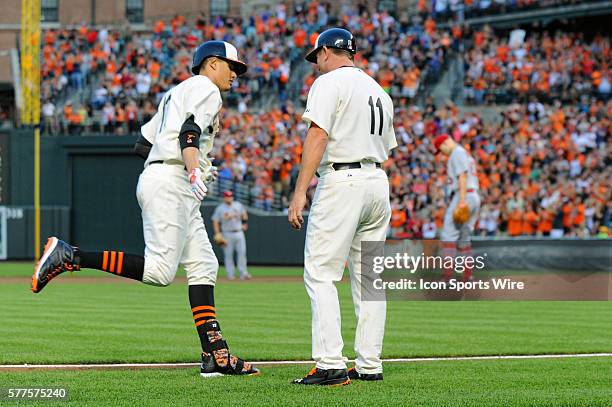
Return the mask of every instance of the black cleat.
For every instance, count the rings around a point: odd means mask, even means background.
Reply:
[[[226,341],[222,338],[220,326],[216,319],[212,319],[205,322],[204,327],[208,341],[202,354],[202,361],[200,371],[201,376],[206,378],[227,375],[259,375],[261,372],[250,364],[235,356],[230,354]]]
[[[382,381],[383,379],[383,374],[381,373],[367,374],[358,373],[354,367],[348,370],[348,375],[351,380],[377,381]]]
[[[218,365],[214,356],[209,353],[202,353],[202,360],[200,368],[200,376],[206,378],[228,375],[240,375],[253,376],[261,374],[259,370],[243,360],[232,355],[229,355],[229,363],[222,367]]]
[[[70,271],[79,270],[80,268],[75,258],[74,252],[74,248],[56,237],[50,237],[45,246],[43,254],[36,267],[32,279],[32,284],[31,288],[34,293],[38,293],[54,278],[58,275],[66,271]]]
[[[292,384],[311,385],[341,386],[350,384],[351,382],[346,369],[319,369],[315,367],[310,371],[306,377],[293,380]]]

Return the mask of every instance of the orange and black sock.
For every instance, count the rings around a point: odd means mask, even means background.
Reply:
[[[209,333],[205,324],[211,320],[216,320],[216,315],[214,303],[214,286],[210,285],[189,285],[189,299],[196,329],[200,339],[203,350],[207,349],[210,342]]]
[[[86,252],[76,248],[76,257],[80,259],[79,264],[81,268],[92,268],[135,280],[142,281],[144,270],[144,257],[139,255],[127,254],[121,251]]]

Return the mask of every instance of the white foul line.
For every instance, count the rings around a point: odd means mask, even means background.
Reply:
[[[9,365],[0,365],[0,371],[5,370],[68,370],[99,369],[103,370],[110,369],[150,369],[191,368],[199,366],[199,363],[120,363],[115,364],[110,363],[106,364],[31,364]],[[550,359],[573,358],[612,357],[612,353],[586,353],[584,354],[547,354],[525,355],[504,355],[445,357],[400,358],[396,358],[382,359],[386,363],[408,363],[441,361],[461,361],[484,360],[506,360],[529,359]],[[296,364],[313,364],[313,361],[305,360],[298,361],[292,360],[286,360],[284,361],[267,361],[251,362],[257,366],[293,365]]]

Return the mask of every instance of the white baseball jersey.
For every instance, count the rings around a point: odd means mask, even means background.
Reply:
[[[319,369],[346,369],[346,359],[342,356],[343,342],[340,327],[340,308],[334,283],[341,280],[347,260],[350,270],[353,300],[358,322],[355,336],[356,368],[359,373],[382,373],[381,355],[387,304],[383,301],[365,301],[362,297],[362,287],[367,287],[372,275],[361,271],[361,241],[384,241],[391,214],[388,179],[385,171],[375,166],[373,162],[381,163],[387,159],[389,151],[397,145],[393,125],[393,105],[391,99],[380,85],[359,68],[342,67],[323,75],[316,80],[310,91],[303,119],[307,122],[314,122],[328,133],[328,143],[319,168],[319,179],[308,219],[304,256],[304,281],[311,300],[312,319],[312,356]],[[334,171],[329,168],[331,163],[365,162],[370,162],[357,168]]]
[[[302,117],[306,122],[313,122],[326,131],[329,137],[327,146],[320,165],[324,166],[334,163],[346,163],[368,161],[381,163],[387,159],[389,151],[397,146],[393,124],[393,104],[390,97],[375,80],[360,69],[353,67],[342,67],[321,76],[314,82],[310,90],[305,111]]]
[[[202,129],[199,145],[200,153],[200,167],[203,173],[212,165],[207,155],[213,147],[213,138],[218,130],[218,114],[221,108],[222,101],[219,89],[208,77],[201,75],[195,75],[166,92],[159,105],[158,110],[151,120],[141,128],[141,133],[153,146],[145,163],[147,167],[151,161],[168,160],[183,162],[181,149],[178,136],[183,123],[193,114],[195,123]]]
[[[476,173],[476,168],[474,159],[472,158],[462,146],[458,145],[454,149],[449,157],[447,165],[447,171],[452,191],[457,191],[459,187],[458,178],[463,172],[467,173],[467,181],[466,183],[467,189],[473,189],[477,191],[479,188],[479,182]]]

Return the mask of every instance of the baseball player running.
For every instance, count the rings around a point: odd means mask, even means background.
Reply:
[[[338,28],[333,28],[320,33],[313,49],[305,58],[314,63],[322,74],[312,85],[303,118],[310,125],[303,147],[302,164],[287,217],[293,228],[300,229],[304,221],[302,215],[306,202],[306,189],[316,170],[318,184],[310,211],[306,233],[304,282],[311,301],[312,319],[312,355],[317,364],[304,378],[298,379],[292,383],[310,385],[348,385],[352,379],[383,380],[381,356],[386,314],[386,302],[363,301],[361,297],[361,280],[369,277],[361,273],[361,241],[384,241],[391,214],[388,179],[380,164],[388,158],[389,151],[397,146],[393,125],[393,106],[391,98],[369,75],[354,66],[355,41],[351,32]],[[352,293],[357,322],[355,341],[356,360],[354,368],[347,372],[346,359],[342,356],[343,342],[341,334],[339,301],[335,285],[342,277],[347,257],[351,277]]]
[[[475,161],[464,148],[446,134],[441,134],[434,139],[434,145],[435,149],[448,157],[447,168],[447,175],[451,190],[450,203],[445,214],[443,227],[441,233],[441,239],[444,257],[455,257],[458,249],[460,256],[472,256],[471,238],[478,215],[481,201],[479,194],[479,183],[476,173]],[[443,277],[447,280],[451,279],[455,270],[451,267],[444,270]],[[463,272],[463,280],[470,280],[472,276],[472,269],[467,266]]]
[[[212,147],[214,136],[218,128],[218,115],[222,103],[220,91],[228,91],[237,76],[246,72],[247,66],[239,60],[235,46],[222,41],[208,41],[199,46],[194,56],[192,67],[193,76],[166,92],[154,117],[142,129],[142,135],[134,149],[146,159],[137,187],[137,198],[142,211],[145,251],[144,256],[115,251],[86,252],[55,237],[50,237],[32,278],[32,291],[38,293],[55,277],[63,272],[91,268],[158,286],[168,286],[174,279],[178,267],[181,263],[186,271],[189,288],[189,299],[197,332],[202,346],[201,376],[206,377],[225,375],[258,375],[258,370],[230,353],[216,317],[214,291],[218,269],[218,263],[208,238],[200,211],[200,203],[208,192],[204,181],[214,173],[207,155]]]
[[[223,201],[225,202],[216,207],[212,217],[215,241],[223,247],[224,251],[224,261],[227,273],[227,277],[231,280],[235,279],[234,274],[234,253],[236,251],[238,267],[240,274],[240,279],[250,279],[252,276],[247,272],[246,242],[244,233],[247,229],[248,214],[240,202],[234,201],[232,191],[225,191]]]

